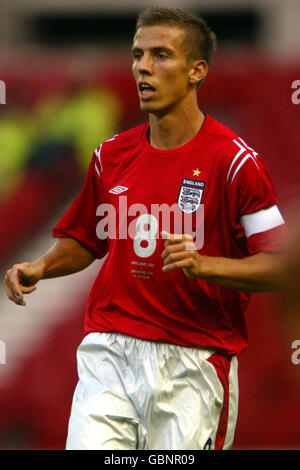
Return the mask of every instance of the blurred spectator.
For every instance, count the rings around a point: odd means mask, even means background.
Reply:
[[[106,89],[82,87],[71,94],[52,96],[45,96],[38,104],[35,109],[35,116],[39,123],[39,131],[41,140],[45,139],[68,144],[74,146],[78,160],[85,174],[93,153],[94,149],[98,147],[100,143],[106,140],[117,132],[120,113],[120,105],[114,94]]]
[[[18,246],[47,222],[58,206],[79,190],[94,150],[102,142],[116,133],[121,112],[119,102],[113,93],[104,88],[87,87],[82,83],[74,84],[71,79],[68,87],[56,94],[54,92],[42,94],[29,113],[21,108],[12,110],[5,110],[0,121],[0,211],[1,222],[0,233],[0,261],[4,263]],[[22,96],[19,92],[19,102]]]
[[[9,196],[21,181],[24,168],[29,157],[30,151],[33,145],[36,134],[36,129],[34,117],[27,114],[20,108],[4,112],[0,120],[0,200]]]

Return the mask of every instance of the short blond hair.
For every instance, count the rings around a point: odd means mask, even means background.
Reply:
[[[179,9],[174,9],[162,7],[149,7],[140,13],[137,19],[136,26],[136,32],[142,27],[160,25],[168,25],[177,26],[185,31],[185,38],[183,42],[183,47],[187,55],[187,60],[188,62],[200,59],[205,60],[209,66],[213,55],[217,47],[217,41],[216,36],[211,30],[203,18]]]

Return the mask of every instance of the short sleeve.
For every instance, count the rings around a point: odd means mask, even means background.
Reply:
[[[96,228],[99,219],[96,215],[97,208],[103,201],[103,192],[100,163],[95,150],[90,164],[83,188],[72,204],[54,228],[52,233],[54,237],[62,238],[67,237],[74,238],[80,243],[97,258],[102,258],[107,254],[108,250],[107,240],[101,240],[97,237]]]
[[[277,197],[272,179],[261,157],[255,152],[247,147],[244,153],[242,152],[231,167],[227,175],[227,182],[231,199],[230,204],[236,230],[235,235],[237,239],[245,238],[248,254],[254,254],[262,251],[269,252],[276,252],[281,251],[286,232],[285,224],[278,207]]]

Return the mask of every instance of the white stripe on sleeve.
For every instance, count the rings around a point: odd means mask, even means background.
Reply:
[[[96,162],[95,164],[95,168],[98,175],[101,180],[101,176],[98,168]]]
[[[254,162],[258,169],[259,171],[259,168],[253,156],[249,153],[242,159],[242,160],[237,167],[232,177],[231,182],[232,183],[236,175],[240,169],[249,158],[251,158]]]
[[[261,210],[254,213],[245,215],[241,217],[241,223],[245,229],[245,233],[247,238],[257,233],[266,231],[274,228],[283,224],[284,224],[284,220],[281,215],[277,206],[275,205],[269,208]]]
[[[238,152],[235,156],[232,162],[228,171],[226,181],[229,179],[229,176],[233,166],[236,161],[240,156],[240,155],[246,151],[246,149],[242,146],[241,145],[238,141],[234,140],[233,141],[234,143],[239,146],[240,150]]]
[[[100,164],[101,172],[103,172],[102,164],[101,159],[101,153],[102,143],[99,148],[100,149],[96,149],[95,152],[96,155]]]

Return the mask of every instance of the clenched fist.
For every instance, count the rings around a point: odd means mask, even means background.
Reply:
[[[165,241],[165,248],[162,254],[162,256],[164,263],[163,271],[168,272],[177,269],[182,268],[185,275],[190,278],[196,278],[201,276],[201,263],[203,258],[198,252],[194,243],[191,235],[187,234],[182,235],[176,234],[170,234],[164,231],[160,233]]]
[[[4,287],[6,291],[8,298],[18,305],[26,305],[25,300],[24,302],[23,294],[28,294],[36,290],[35,284],[41,279],[43,275],[43,271],[41,266],[31,263],[22,263],[20,264],[16,264],[10,269],[7,272],[4,279]]]

